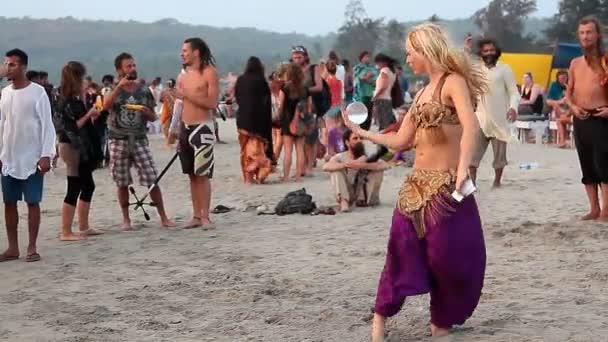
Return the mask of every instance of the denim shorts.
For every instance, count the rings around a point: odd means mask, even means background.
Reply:
[[[2,190],[4,203],[9,204],[13,204],[23,200],[28,204],[38,204],[42,201],[43,187],[43,175],[37,171],[25,180],[17,179],[10,176],[2,176],[1,179]]]

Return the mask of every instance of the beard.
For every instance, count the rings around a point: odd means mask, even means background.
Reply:
[[[497,54],[491,54],[483,56],[482,55],[482,59],[486,65],[486,66],[491,67],[495,66],[497,64],[498,58]]]
[[[357,143],[351,147],[353,156],[356,160],[357,159],[365,155],[365,147],[362,141]]]
[[[134,80],[138,79],[138,74],[136,70],[129,73],[125,74],[125,77],[130,80]]]

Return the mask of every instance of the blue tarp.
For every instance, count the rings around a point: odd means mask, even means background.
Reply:
[[[565,69],[569,68],[571,60],[575,58],[583,55],[582,49],[579,44],[575,43],[559,43],[555,49],[553,57],[552,69]]]

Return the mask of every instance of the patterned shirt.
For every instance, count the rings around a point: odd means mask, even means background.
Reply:
[[[117,90],[119,93],[111,109],[108,124],[108,138],[123,140],[132,137],[139,140],[146,140],[147,125],[147,121],[141,112],[127,109],[122,106],[128,104],[145,106],[154,111],[156,103],[152,94],[147,87],[141,85],[133,94],[124,90]]]

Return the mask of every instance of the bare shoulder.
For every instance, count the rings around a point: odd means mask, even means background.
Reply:
[[[576,68],[580,66],[584,61],[584,57],[582,56],[581,56],[573,59],[570,64],[570,68]]]
[[[462,93],[462,90],[468,89],[467,87],[467,83],[464,77],[458,74],[452,73],[446,78],[445,87],[444,87],[448,94],[451,94]]]
[[[210,65],[210,66],[205,67],[203,71],[203,76],[207,77],[208,78],[216,78],[218,77],[218,73],[217,69],[213,66]]]

